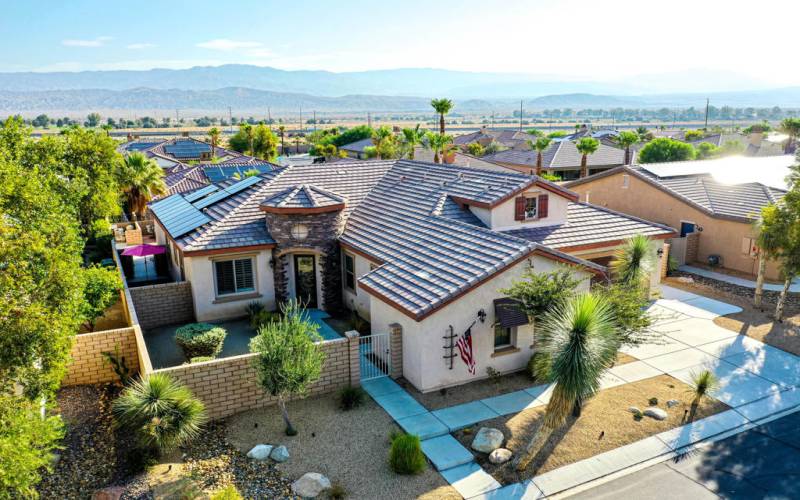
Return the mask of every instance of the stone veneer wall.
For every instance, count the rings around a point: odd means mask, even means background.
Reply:
[[[143,330],[165,325],[183,323],[189,323],[194,321],[194,308],[190,281],[185,281],[130,288],[130,293],[140,326]]]
[[[660,261],[660,275],[662,279],[666,277],[668,272],[669,264],[669,260],[671,248],[670,244],[664,243],[663,248],[664,252]]]
[[[298,214],[286,214],[264,213],[267,226],[271,235],[277,244],[273,251],[275,289],[277,302],[282,303],[288,299],[288,291],[290,254],[307,249],[320,255],[319,263],[320,269],[322,297],[319,297],[326,309],[333,310],[341,307],[341,264],[337,240],[343,231],[345,221],[342,211],[306,215]],[[291,228],[298,224],[304,224],[308,229],[308,236],[301,241],[291,235]]]
[[[126,364],[134,374],[139,371],[139,352],[137,347],[136,330],[133,326],[125,328],[77,335],[70,352],[71,360],[67,368],[67,373],[62,382],[63,386],[109,382],[119,380],[111,367],[102,356],[102,352],[114,352],[117,345],[119,349],[119,354],[125,358]]]
[[[205,405],[210,419],[223,418],[242,411],[276,404],[277,399],[266,394],[258,384],[256,373],[251,363],[256,353],[157,370],[153,373],[164,373],[185,384]],[[349,332],[346,338],[321,342],[320,345],[326,356],[321,376],[310,388],[309,395],[316,395],[334,392],[348,385],[360,386],[359,342],[357,332]]]

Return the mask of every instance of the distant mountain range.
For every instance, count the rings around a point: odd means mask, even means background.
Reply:
[[[699,71],[696,88],[707,81],[710,88],[723,88],[719,82],[727,78],[726,88],[739,90],[706,93],[688,92],[677,83],[667,84],[668,94],[658,82],[685,81],[684,75],[649,75],[623,82],[568,81],[551,76],[496,73],[478,73],[433,69],[403,69],[340,73],[321,71],[288,71],[266,67],[242,65],[226,65],[215,67],[197,67],[179,70],[156,69],[143,71],[38,72],[0,73],[0,110],[4,112],[28,112],[106,110],[151,110],[182,109],[220,113],[230,107],[240,112],[263,111],[267,106],[276,111],[316,110],[322,112],[396,111],[401,112],[430,111],[429,98],[446,96],[455,99],[458,111],[507,111],[517,109],[521,98],[526,109],[556,108],[669,107],[703,106],[708,96],[716,106],[767,106],[800,107],[800,87],[752,90],[759,84],[727,74]]]

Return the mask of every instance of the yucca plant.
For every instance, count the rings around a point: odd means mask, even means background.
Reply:
[[[571,412],[576,417],[580,416],[583,402],[599,391],[601,375],[614,363],[620,343],[611,307],[603,297],[589,293],[571,297],[546,314],[541,321],[538,340],[539,351],[549,357],[549,362],[541,365],[547,367],[547,373],[541,373],[542,377],[554,384],[553,391],[540,427],[523,452],[518,455],[515,468],[523,471],[532,459],[535,453],[552,433],[561,426]]]
[[[143,380],[137,380],[124,390],[118,399],[114,401],[112,408],[117,424],[123,428],[128,429],[135,435],[141,447],[159,452],[168,451],[189,442],[197,437],[206,418],[204,404],[194,397],[190,390],[167,375],[163,374],[153,374]]]
[[[644,287],[648,284],[655,260],[650,238],[644,235],[638,234],[627,239],[623,245],[615,251],[614,257],[610,265],[610,267],[615,279],[619,282],[627,285]]]
[[[695,401],[699,402],[703,397],[712,394],[719,386],[719,382],[716,376],[710,370],[702,370],[704,371],[691,373],[691,391],[694,396]]]

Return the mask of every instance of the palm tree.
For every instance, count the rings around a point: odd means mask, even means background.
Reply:
[[[281,155],[285,155],[285,142],[286,128],[283,124],[278,127],[279,134],[281,141]]]
[[[241,125],[241,129],[245,134],[246,138],[247,137],[250,156],[255,156],[254,149],[254,133],[253,126],[247,123]]]
[[[582,154],[581,160],[580,177],[583,178],[588,176],[588,166],[587,168],[588,155],[592,154],[598,150],[600,144],[598,140],[590,137],[582,137],[576,144],[576,148]]]
[[[391,129],[387,126],[382,126],[372,131],[371,139],[376,149],[378,159],[383,159],[392,156],[392,151],[394,148],[395,137]]]
[[[650,238],[642,234],[638,234],[627,239],[624,244],[615,251],[613,259],[610,264],[610,268],[616,280],[626,285],[646,287],[649,281],[651,273],[653,269],[654,259]]]
[[[445,134],[445,115],[449,113],[452,109],[454,105],[450,99],[443,98],[439,99],[431,99],[431,106],[434,108],[435,112],[439,114],[440,120],[440,134],[443,135]]]
[[[786,134],[788,137],[784,150],[784,154],[790,154],[792,151],[792,147],[794,143],[800,135],[800,118],[785,118],[780,125],[780,131]]]
[[[102,128],[106,133],[107,136],[110,136],[110,132],[114,127],[110,124],[106,123],[101,126],[101,130]]]
[[[647,128],[643,126],[639,126],[636,130],[636,134],[638,135],[641,142],[645,142],[649,133],[648,129]]]
[[[624,164],[627,165],[631,164],[631,160],[632,162],[630,147],[639,142],[639,137],[636,133],[629,131],[621,131],[616,140],[617,144],[625,150]]]
[[[147,203],[157,196],[167,194],[167,187],[164,181],[164,171],[153,159],[147,158],[143,153],[135,152],[125,157],[124,161],[117,172],[117,178],[120,188],[127,200],[128,208],[132,214],[143,215],[147,207]]]
[[[134,434],[142,447],[156,451],[168,451],[188,443],[199,435],[202,425],[206,419],[204,405],[192,395],[189,389],[175,381],[169,375],[156,373],[132,383],[113,403],[112,410],[118,424]]]
[[[218,141],[221,134],[220,130],[216,127],[212,127],[207,133],[211,140],[212,150],[212,157],[216,157],[216,148],[218,144]]]
[[[444,162],[444,155],[452,146],[453,139],[451,135],[432,133],[434,132],[428,132],[425,136],[427,140],[427,147],[434,151],[434,163],[440,163]]]
[[[754,306],[760,308],[762,304],[763,294],[763,285],[764,285],[767,261],[776,257],[780,249],[781,241],[784,235],[782,229],[778,223],[778,208],[774,205],[769,205],[762,208],[761,217],[754,222],[754,230],[757,235],[756,240],[756,245],[758,248],[758,269],[756,285],[754,295]]]
[[[535,173],[537,176],[541,176],[542,165],[543,159],[542,153],[551,145],[552,139],[542,136],[538,136],[535,142],[528,139],[527,143],[531,149],[537,151],[537,160]]]
[[[407,150],[408,158],[413,160],[415,155],[415,147],[422,143],[423,135],[420,131],[420,126],[418,123],[415,128],[402,128],[403,140],[403,145]]]
[[[611,308],[602,296],[587,293],[569,298],[544,315],[537,337],[537,346],[540,352],[549,359],[549,363],[540,363],[538,376],[542,376],[553,384],[552,393],[544,414],[541,425],[515,463],[517,470],[524,470],[550,435],[563,424],[570,413],[576,418],[580,417],[583,402],[595,394],[599,389],[601,376],[613,363],[620,345]]]

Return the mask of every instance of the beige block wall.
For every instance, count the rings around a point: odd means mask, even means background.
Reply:
[[[266,394],[257,382],[257,376],[252,364],[255,353],[210,361],[157,370],[153,372],[167,374],[186,385],[206,406],[208,416],[212,419],[219,419],[242,411],[276,404],[277,399]],[[320,344],[326,356],[321,377],[310,387],[309,396],[334,392],[349,384],[359,385],[358,337],[327,341]]]
[[[579,193],[582,201],[588,200],[590,203],[606,207],[651,221],[664,224],[679,230],[682,221],[692,222],[704,227],[698,238],[697,261],[705,263],[710,254],[722,255],[723,267],[754,275],[757,271],[757,260],[741,252],[743,238],[753,236],[751,224],[714,218],[641,180],[631,174],[628,188],[623,187],[623,172],[612,175],[569,187],[573,191]],[[767,271],[767,279],[778,279],[779,275],[776,263],[770,262]]]
[[[67,374],[62,382],[64,386],[118,381],[118,379],[112,368],[105,360],[101,353],[105,351],[113,352],[118,345],[120,354],[125,357],[126,365],[136,374],[139,370],[139,353],[137,347],[137,341],[134,327],[77,335],[71,350],[71,361],[67,368]]]

